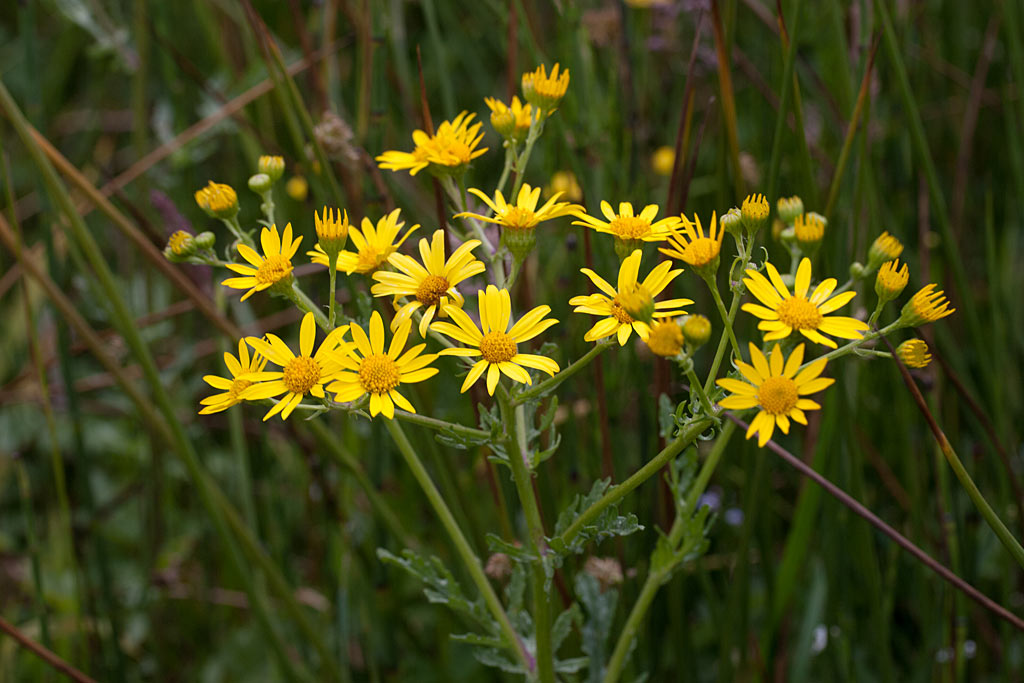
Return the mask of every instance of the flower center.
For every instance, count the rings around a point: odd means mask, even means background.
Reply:
[[[631,324],[635,321],[623,307],[617,295],[612,301],[612,308],[611,315],[621,324]]]
[[[687,246],[684,252],[684,261],[690,265],[696,267],[703,266],[711,262],[718,257],[720,250],[720,243],[716,240],[708,238],[698,238],[690,242]]]
[[[376,354],[366,357],[361,361],[359,371],[359,382],[365,392],[376,394],[386,394],[400,384],[400,373],[394,361],[385,354]]]
[[[479,347],[483,358],[490,363],[498,363],[510,361],[517,353],[517,345],[513,338],[504,332],[492,331],[480,339]]]
[[[283,383],[290,392],[297,394],[304,395],[321,379],[321,367],[316,360],[308,356],[298,356],[287,362],[283,370]]]
[[[286,278],[292,273],[293,268],[291,260],[279,254],[266,255],[263,262],[259,267],[255,275],[256,281],[261,284],[274,284]]]
[[[817,307],[804,297],[793,296],[780,302],[776,310],[780,321],[794,329],[817,329],[822,321],[822,316]]]
[[[618,216],[610,222],[609,226],[612,232],[622,239],[639,239],[650,233],[651,225],[648,220],[635,216]]]
[[[537,224],[536,212],[516,206],[514,207],[509,207],[502,216],[502,221],[506,226],[516,229],[529,229],[535,227]]]
[[[425,306],[432,306],[437,305],[441,298],[446,293],[449,288],[449,284],[446,278],[436,275],[429,275],[420,283],[415,295],[418,301]]]
[[[776,376],[770,377],[763,381],[758,389],[757,397],[762,409],[772,415],[786,415],[795,407],[798,400],[798,391],[795,382],[790,378]]]
[[[234,379],[232,385],[228,392],[232,401],[239,401],[238,397],[240,393],[250,386],[251,386],[252,382],[248,380],[240,379]]]
[[[381,253],[371,246],[367,246],[359,250],[356,271],[361,273],[368,274],[376,270],[386,262],[390,252]]]

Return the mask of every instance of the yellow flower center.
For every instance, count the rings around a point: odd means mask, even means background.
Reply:
[[[303,395],[319,382],[321,375],[321,367],[316,360],[308,356],[298,356],[287,362],[283,370],[283,383],[288,390],[293,393]]]
[[[516,206],[507,209],[503,214],[501,218],[502,223],[508,227],[515,229],[529,229],[535,227],[538,222],[536,212]]]
[[[786,415],[795,407],[799,397],[796,383],[790,378],[778,376],[765,379],[758,389],[757,398],[762,409],[772,415]]]
[[[720,250],[720,243],[716,240],[709,238],[698,238],[690,242],[687,246],[684,252],[684,261],[690,265],[695,267],[699,267],[711,263],[714,259],[718,257]]]
[[[387,393],[400,384],[400,373],[397,366],[393,360],[385,354],[376,354],[364,358],[360,364],[359,373],[360,384],[366,393],[383,394]]]
[[[240,379],[235,379],[232,384],[228,392],[232,401],[236,401],[240,400],[238,397],[240,393],[250,386],[251,386],[252,382],[248,380]]]
[[[380,252],[371,246],[367,246],[359,250],[356,271],[360,273],[368,274],[376,270],[387,261],[390,251]]]
[[[617,295],[612,301],[612,308],[611,315],[621,324],[631,324],[635,321],[623,307]]]
[[[817,329],[820,325],[823,318],[817,307],[804,297],[794,297],[787,298],[778,304],[776,312],[781,322],[794,329]]]
[[[293,268],[291,260],[279,254],[266,255],[263,262],[259,267],[254,277],[259,284],[274,284],[286,278],[292,273]]]
[[[442,276],[434,275],[429,275],[420,283],[415,295],[418,301],[425,306],[430,306],[437,305],[441,298],[446,293],[450,286],[448,280]]]
[[[484,359],[491,363],[500,363],[510,361],[517,353],[517,345],[514,339],[504,332],[492,331],[481,338],[479,345],[480,350]]]
[[[612,232],[621,239],[625,240],[634,239],[640,239],[650,233],[651,228],[651,224],[648,220],[635,216],[618,216],[609,223],[609,227]]]

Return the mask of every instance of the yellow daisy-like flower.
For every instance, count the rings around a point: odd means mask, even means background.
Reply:
[[[717,269],[722,242],[725,231],[717,229],[717,213],[713,213],[709,231],[706,236],[700,220],[698,216],[694,216],[695,224],[690,222],[685,216],[681,216],[683,228],[682,232],[673,230],[668,240],[670,248],[660,247],[660,251],[668,256],[679,259],[697,269],[712,273]]]
[[[750,343],[751,365],[738,360],[737,367],[747,382],[730,378],[717,379],[717,384],[733,394],[717,402],[724,408],[731,410],[742,410],[759,407],[760,411],[751,422],[746,434],[747,439],[758,433],[758,447],[763,447],[770,439],[776,426],[788,434],[791,419],[801,424],[808,424],[804,411],[822,408],[817,402],[804,397],[821,391],[834,383],[833,379],[819,377],[827,364],[825,357],[813,362],[800,371],[804,355],[804,344],[797,345],[788,359],[784,359],[779,344],[775,344],[768,359],[755,345]]]
[[[446,262],[445,257],[444,231],[436,230],[430,243],[425,239],[420,239],[419,246],[422,265],[409,256],[397,253],[392,254],[388,262],[401,272],[376,271],[372,277],[377,283],[372,286],[371,291],[374,296],[394,295],[398,311],[390,325],[392,332],[410,318],[415,311],[424,308],[418,329],[421,337],[425,337],[429,326],[435,317],[448,317],[449,308],[463,306],[464,299],[455,288],[457,284],[485,270],[485,265],[473,256],[472,251],[482,243],[478,240],[469,240],[458,247]],[[411,297],[411,301],[398,308],[398,297]]]
[[[512,140],[518,144],[525,140],[532,123],[532,105],[522,103],[517,96],[513,96],[511,105],[506,105],[503,101],[485,96],[485,102],[491,111],[490,121],[495,131],[504,137]]]
[[[244,301],[258,291],[262,291],[281,283],[285,285],[291,282],[293,267],[291,260],[297,251],[302,240],[302,236],[292,239],[292,228],[289,222],[285,228],[283,234],[279,234],[276,225],[269,228],[264,227],[261,233],[261,244],[264,254],[263,256],[250,247],[242,243],[237,244],[238,253],[252,266],[236,264],[226,264],[227,268],[243,276],[225,279],[221,284],[233,289],[250,289],[240,299]]]
[[[405,223],[399,220],[400,209],[396,209],[378,221],[375,227],[369,219],[364,217],[361,222],[361,229],[352,226],[349,231],[349,237],[357,249],[356,253],[346,250],[338,253],[336,264],[338,269],[350,275],[354,272],[367,275],[372,273],[385,264],[412,232],[419,228],[419,224],[414,225],[395,241]],[[306,252],[314,264],[329,266],[328,256],[318,244],[313,251]]]
[[[230,185],[217,183],[211,180],[207,186],[195,192],[194,196],[198,206],[211,216],[222,218],[230,218],[236,215],[239,209],[237,195],[234,189]]]
[[[753,234],[760,230],[766,224],[770,210],[770,204],[763,194],[751,194],[746,197],[743,202],[741,208],[741,215],[742,221],[747,231]]]
[[[400,385],[421,382],[437,374],[438,369],[426,367],[437,358],[437,354],[421,354],[427,345],[419,344],[404,352],[412,321],[408,319],[398,327],[386,352],[384,344],[384,326],[379,312],[374,311],[369,322],[369,336],[358,324],[352,323],[351,328],[355,351],[341,360],[342,369],[326,389],[336,394],[335,400],[342,403],[354,401],[366,394],[370,394],[369,407],[372,418],[381,413],[389,419],[393,419],[395,406],[412,413],[416,412],[411,403],[396,390]]]
[[[524,73],[522,77],[522,89],[526,100],[548,115],[554,112],[562,98],[566,94],[570,78],[568,69],[563,69],[559,75],[559,64],[556,62],[549,76],[543,64],[534,71]]]
[[[413,140],[415,147],[412,152],[394,151],[387,151],[376,158],[381,168],[394,171],[408,170],[413,177],[422,169],[430,167],[431,172],[443,174],[462,171],[474,159],[485,153],[488,148],[476,149],[482,138],[481,123],[470,124],[475,114],[462,111],[452,122],[446,121],[442,122],[433,136],[429,135],[420,129],[413,132]]]
[[[583,210],[581,206],[565,202],[557,202],[563,193],[557,191],[539,210],[537,206],[541,192],[541,187],[532,188],[529,184],[524,183],[521,188],[514,204],[507,203],[501,191],[497,189],[493,200],[480,190],[470,187],[469,192],[481,199],[495,214],[490,217],[470,212],[455,213],[456,218],[472,217],[515,230],[532,230],[541,222],[573,214]]]
[[[887,303],[900,295],[908,283],[909,279],[909,269],[905,262],[901,268],[897,259],[883,263],[876,276],[875,289],[877,295],[882,303]]]
[[[887,232],[883,232],[880,236],[876,238],[869,249],[868,260],[868,269],[870,270],[877,267],[882,263],[893,260],[900,256],[904,248],[903,244],[895,237]]]
[[[204,406],[199,412],[200,415],[210,414],[223,411],[241,402],[246,399],[245,391],[253,384],[250,380],[242,379],[242,375],[263,371],[267,361],[257,353],[250,355],[249,348],[244,340],[240,340],[238,344],[238,354],[237,358],[229,352],[223,353],[224,362],[232,377],[231,379],[213,375],[207,375],[203,378],[210,386],[223,392],[209,396],[201,400],[200,404]]]
[[[927,343],[920,339],[913,338],[903,342],[897,347],[896,352],[900,360],[908,367],[918,369],[926,367],[930,363],[932,358]]]
[[[678,323],[673,319],[666,319],[654,323],[649,334],[644,341],[653,353],[664,358],[671,358],[677,356],[682,350],[683,343],[685,339],[684,332]]]
[[[323,210],[323,216],[314,211],[315,225],[315,231],[319,241],[319,247],[327,253],[329,251],[338,252],[345,246],[351,226],[346,211],[339,212],[335,209],[329,209],[325,206]]]
[[[478,293],[478,302],[481,324],[480,329],[462,309],[452,308],[449,313],[454,323],[436,322],[430,328],[469,346],[444,349],[438,354],[466,357],[483,356],[472,367],[461,388],[461,392],[466,392],[487,369],[486,383],[489,395],[493,394],[502,373],[520,383],[531,384],[532,380],[524,367],[534,368],[552,375],[560,369],[556,361],[543,356],[519,353],[517,345],[535,337],[557,323],[556,319],[544,319],[551,309],[547,305],[538,306],[523,316],[509,328],[511,320],[511,304],[509,292],[505,289],[499,290],[493,284]]]
[[[609,234],[626,243],[634,243],[634,249],[638,241],[662,241],[671,235],[674,228],[680,223],[680,219],[675,217],[667,217],[658,221],[654,220],[660,210],[657,204],[646,205],[639,215],[635,215],[631,202],[620,202],[617,214],[606,200],[600,203],[601,212],[607,220],[603,221],[596,217],[588,215],[581,210],[574,212],[579,219],[572,224],[591,228],[601,233]]]
[[[245,391],[243,398],[247,400],[257,400],[270,398],[285,394],[264,416],[264,421],[279,413],[286,420],[307,393],[319,398],[325,398],[324,385],[332,380],[342,367],[341,363],[350,351],[351,344],[342,341],[349,325],[341,326],[329,333],[314,354],[316,327],[314,315],[307,312],[300,324],[299,355],[295,355],[287,345],[276,335],[268,333],[264,339],[249,337],[245,340],[252,348],[283,369],[270,372],[251,372],[241,377],[255,383]]]
[[[937,285],[933,283],[927,285],[918,291],[903,307],[900,320],[903,326],[918,326],[922,324],[933,322],[952,314],[956,309],[950,308],[949,303],[942,290],[935,291]]]
[[[811,261],[803,257],[797,269],[794,291],[792,295],[773,264],[765,263],[769,278],[754,270],[747,269],[744,282],[750,291],[764,306],[751,303],[744,304],[741,309],[761,319],[758,329],[766,332],[763,340],[768,341],[786,338],[795,330],[812,341],[837,349],[837,344],[823,334],[848,339],[859,339],[868,328],[868,324],[851,317],[825,316],[849,302],[857,294],[851,290],[829,298],[838,283],[833,277],[823,280],[808,297],[811,280]]]
[[[580,271],[588,277],[601,292],[574,297],[568,302],[575,307],[574,312],[603,316],[584,336],[585,341],[597,341],[616,333],[619,345],[624,345],[634,331],[643,339],[647,338],[651,327],[645,322],[635,320],[623,307],[621,299],[622,294],[640,289],[650,298],[656,297],[681,273],[682,269],[671,270],[671,262],[665,261],[658,264],[647,276],[642,283],[638,283],[639,269],[643,251],[637,249],[623,261],[619,269],[617,287],[613,287],[590,268],[584,268]],[[681,307],[693,304],[692,300],[681,298],[655,302],[653,319],[668,318],[685,314]]]

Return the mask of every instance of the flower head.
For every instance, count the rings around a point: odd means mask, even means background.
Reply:
[[[471,161],[485,153],[488,148],[476,149],[482,138],[481,123],[470,124],[475,115],[464,111],[451,121],[443,121],[433,136],[421,130],[413,131],[413,140],[415,147],[413,152],[387,151],[376,158],[381,168],[394,171],[408,170],[413,176],[426,167],[436,175],[461,173]]]
[[[532,188],[529,184],[524,183],[520,189],[514,204],[507,203],[500,189],[496,191],[493,200],[480,190],[472,188],[468,191],[483,201],[493,211],[493,217],[469,212],[458,213],[453,217],[460,218],[472,217],[483,221],[497,224],[503,227],[502,240],[518,258],[522,258],[532,249],[535,242],[534,230],[539,223],[556,218],[574,214],[583,208],[578,205],[558,201],[562,193],[555,193],[538,209],[537,207],[541,192],[541,187]]]
[[[261,244],[264,254],[263,256],[242,242],[237,245],[238,252],[251,266],[227,263],[226,267],[242,276],[225,279],[221,284],[231,288],[249,290],[240,299],[244,301],[258,291],[262,291],[279,284],[286,286],[291,283],[293,267],[291,259],[295,254],[302,240],[302,236],[292,239],[292,228],[289,222],[280,236],[275,225],[269,228],[263,228],[261,235]]]
[[[214,183],[211,179],[207,186],[195,192],[195,199],[199,207],[203,209],[209,216],[225,219],[229,219],[237,215],[239,208],[236,191],[227,184]]]
[[[623,259],[644,242],[662,241],[666,239],[680,222],[679,218],[669,217],[655,221],[660,208],[655,204],[648,205],[636,216],[632,204],[628,202],[620,202],[617,214],[607,201],[602,201],[600,205],[605,221],[580,211],[574,213],[580,219],[572,224],[592,228],[598,232],[612,235],[615,239],[617,252]]]
[[[682,326],[683,335],[687,343],[694,348],[698,348],[706,343],[711,338],[712,326],[710,320],[704,315],[696,314],[687,316]]]
[[[670,248],[658,248],[661,252],[671,257],[679,259],[691,266],[704,277],[712,275],[717,270],[724,231],[718,229],[716,213],[713,213],[708,235],[705,235],[704,229],[698,216],[694,215],[695,225],[682,215],[683,232],[673,231],[668,240]]]
[[[258,160],[258,172],[267,175],[273,183],[281,178],[285,169],[285,163],[283,157],[270,155],[261,155]]]
[[[163,254],[170,260],[178,261],[183,260],[194,253],[197,248],[195,237],[187,231],[183,230],[177,230],[170,235]]]
[[[768,359],[755,345],[750,343],[751,365],[738,360],[737,367],[747,382],[730,378],[717,379],[717,384],[732,394],[718,402],[723,408],[730,410],[744,410],[757,407],[761,410],[750,423],[746,436],[748,440],[755,434],[759,435],[758,444],[761,448],[769,441],[776,425],[787,435],[791,420],[807,425],[805,410],[820,409],[820,405],[812,400],[804,397],[821,391],[834,383],[833,379],[820,377],[827,363],[825,357],[810,363],[804,369],[800,370],[804,355],[804,344],[797,345],[788,359],[784,358],[779,344],[775,344]]]
[[[293,176],[286,182],[285,187],[286,194],[292,199],[297,202],[304,202],[308,195],[309,185],[307,180],[302,176]]]
[[[414,407],[397,389],[400,385],[421,382],[437,374],[437,368],[426,367],[437,358],[437,354],[422,354],[426,344],[417,345],[404,352],[412,321],[408,319],[398,326],[386,351],[384,344],[384,326],[379,312],[374,311],[370,319],[368,335],[358,324],[352,323],[351,329],[355,349],[351,354],[341,360],[342,369],[326,389],[336,394],[336,402],[353,402],[368,393],[371,417],[382,414],[389,419],[393,419],[395,406],[412,413],[416,412]]]
[[[563,69],[559,75],[559,64],[556,62],[549,76],[543,64],[534,71],[524,73],[522,77],[522,89],[526,100],[531,104],[539,109],[546,115],[553,113],[566,93],[570,78],[568,69]]]
[[[660,176],[667,177],[671,175],[675,164],[675,150],[669,146],[661,146],[654,151],[651,157],[651,167],[655,174]]]
[[[207,375],[203,378],[210,386],[223,392],[206,397],[199,402],[204,406],[198,413],[202,415],[220,412],[241,402],[246,398],[245,392],[252,384],[251,380],[241,379],[242,375],[263,371],[267,361],[257,353],[250,355],[249,348],[244,340],[240,340],[238,344],[238,357],[233,356],[230,352],[224,352],[223,356],[225,364],[231,374],[231,379],[213,375]]]
[[[624,345],[634,330],[641,338],[646,338],[650,331],[650,325],[631,316],[622,305],[622,295],[640,289],[649,297],[655,298],[681,273],[683,269],[671,270],[671,262],[665,261],[658,264],[647,276],[642,283],[638,283],[639,269],[643,251],[637,249],[620,264],[616,288],[588,268],[580,269],[600,291],[594,294],[573,297],[568,303],[576,307],[573,311],[603,317],[584,336],[585,341],[596,341],[616,333],[620,345]],[[671,299],[654,303],[653,319],[660,319],[685,314],[681,307],[694,303],[688,299]]]
[[[824,236],[827,220],[822,216],[814,212],[806,212],[794,218],[794,234],[797,243],[804,254],[813,254],[819,246]]]
[[[319,247],[327,254],[337,254],[346,244],[351,226],[346,211],[339,215],[336,209],[328,209],[325,205],[322,218],[318,213],[314,212],[315,228],[319,243]]]
[[[935,291],[937,284],[928,284],[916,293],[903,307],[900,320],[902,326],[911,327],[936,321],[953,313],[956,309],[950,308],[942,290]]]
[[[377,221],[376,227],[368,218],[364,217],[361,222],[361,228],[350,227],[349,236],[356,248],[356,252],[346,250],[338,253],[336,264],[338,269],[350,275],[354,272],[369,275],[385,264],[412,232],[419,228],[419,224],[413,225],[399,239],[399,234],[405,223],[399,220],[401,209],[397,209]],[[329,266],[328,255],[318,244],[313,251],[306,252],[314,264]]]
[[[654,354],[667,358],[671,358],[681,353],[684,340],[684,335],[682,329],[675,319],[670,318],[661,320],[653,324],[649,334],[644,340],[647,345]]]
[[[744,281],[750,292],[765,305],[746,303],[741,308],[761,319],[757,329],[765,331],[764,341],[783,339],[795,330],[810,340],[834,348],[838,345],[824,334],[847,339],[859,339],[868,328],[867,324],[854,318],[839,316],[825,316],[849,302],[857,294],[851,290],[829,298],[838,283],[833,277],[822,281],[808,297],[811,280],[811,264],[809,259],[803,257],[797,269],[794,291],[792,295],[772,263],[765,263],[769,278],[754,270],[748,269]]]
[[[482,243],[477,240],[469,240],[458,247],[446,262],[445,257],[444,231],[436,230],[429,244],[426,239],[420,239],[419,246],[422,264],[411,257],[397,253],[391,255],[388,262],[400,272],[376,271],[372,277],[376,281],[371,290],[374,296],[394,296],[396,300],[400,297],[409,297],[410,301],[401,306],[391,323],[392,332],[409,319],[416,310],[423,310],[418,329],[421,337],[425,337],[429,326],[435,317],[447,317],[451,307],[461,308],[465,301],[455,288],[457,284],[485,270],[484,264],[473,256],[472,251]]]
[[[744,200],[741,208],[741,212],[743,223],[747,231],[751,234],[758,232],[766,224],[770,210],[770,204],[763,194],[751,194]]]
[[[932,358],[927,345],[923,340],[914,338],[903,342],[897,347],[896,353],[899,358],[907,367],[920,369],[925,367],[930,363]]]
[[[869,272],[877,267],[884,262],[894,260],[901,255],[904,248],[903,244],[896,238],[887,232],[883,232],[880,236],[876,238],[869,249],[867,268]]]
[[[578,202],[582,200],[583,196],[582,190],[575,175],[570,171],[563,171],[553,173],[547,187],[545,188],[544,195],[549,198],[557,193],[564,194],[567,199],[574,202]]]
[[[350,353],[351,344],[342,341],[349,328],[346,324],[329,333],[314,354],[316,330],[314,315],[308,312],[303,318],[300,326],[299,355],[295,355],[291,350],[278,336],[268,333],[264,339],[249,337],[245,340],[250,347],[282,369],[274,372],[259,371],[243,374],[241,378],[254,382],[253,386],[246,389],[242,397],[247,400],[267,399],[285,394],[264,416],[264,422],[280,412],[282,419],[287,419],[306,394],[319,398],[325,398],[324,385],[332,380],[341,369],[341,361]]]
[[[492,396],[502,373],[518,383],[532,384],[531,378],[525,367],[538,369],[552,375],[560,369],[556,361],[544,356],[520,353],[517,345],[535,337],[557,323],[557,320],[544,318],[552,310],[546,304],[535,308],[511,325],[511,301],[507,289],[498,290],[494,285],[488,285],[487,290],[478,292],[478,302],[481,324],[479,328],[462,309],[452,308],[449,313],[454,323],[434,322],[432,329],[467,345],[463,347],[442,349],[438,354],[481,358],[473,364],[461,388],[464,393],[487,371],[486,381],[488,392]]]
[[[883,263],[877,274],[875,284],[875,291],[882,305],[894,299],[900,295],[909,281],[909,269],[905,262],[901,268],[897,259]]]
[[[794,196],[786,198],[779,198],[777,202],[777,210],[778,218],[784,223],[792,223],[796,217],[804,212],[804,205],[802,199],[798,196]]]
[[[501,136],[518,144],[524,143],[532,123],[533,111],[530,104],[522,104],[517,96],[513,96],[510,106],[495,98],[485,97],[485,102],[491,111],[490,120],[492,126]]]

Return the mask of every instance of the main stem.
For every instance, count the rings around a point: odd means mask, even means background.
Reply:
[[[329,301],[328,324],[328,330],[334,330],[336,322],[336,278],[337,272],[336,253],[329,264],[329,288],[330,294]]]
[[[482,596],[488,608],[498,623],[510,649],[514,651],[517,657],[527,671],[534,671],[534,662],[512,625],[498,597],[483,571],[481,563],[464,535],[442,496],[431,479],[421,460],[413,448],[400,424],[393,420],[384,420],[389,432],[410,469],[451,539],[456,550]]]
[[[577,373],[592,361],[598,355],[610,347],[614,341],[610,339],[598,342],[584,355],[563,370],[551,377],[535,385],[530,389],[519,393],[514,396],[514,404],[521,404],[552,390],[573,375]]]
[[[515,485],[524,513],[528,530],[533,558],[530,562],[538,680],[542,683],[554,683],[555,679],[551,629],[550,599],[545,588],[547,581],[544,563],[544,557],[548,549],[538,502],[534,493],[526,435],[525,410],[523,406],[514,407],[506,390],[501,386],[497,397],[506,431],[506,453],[513,475]]]

